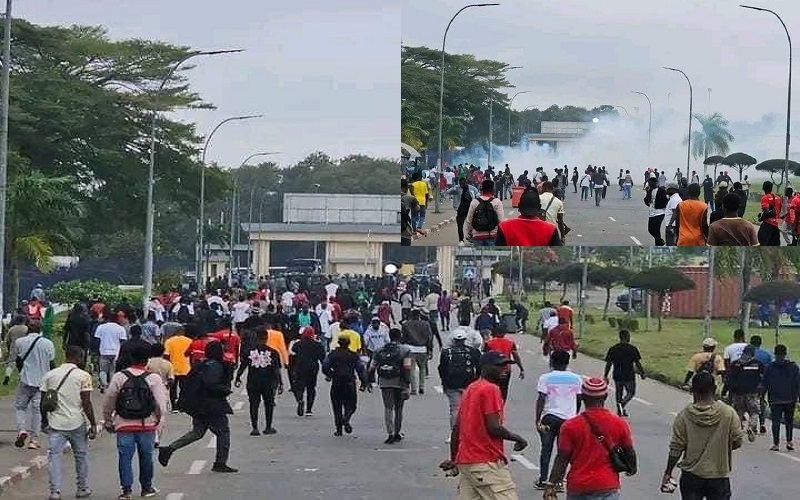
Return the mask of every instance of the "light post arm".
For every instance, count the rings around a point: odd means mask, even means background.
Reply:
[[[687,160],[686,175],[689,179],[690,160],[691,154],[691,139],[693,107],[693,90],[691,82],[689,78],[685,72],[681,70],[676,68],[664,67],[664,69],[681,73],[685,78],[689,86],[690,94],[689,121],[687,147]]]
[[[509,148],[511,145],[511,124],[512,106],[514,99],[518,96],[522,94],[530,93],[530,91],[520,91],[515,94],[511,99],[509,103],[508,112],[508,142]]]
[[[632,91],[633,93],[641,95],[645,97],[648,102],[649,108],[649,115],[648,138],[648,162],[649,160],[651,145],[652,120],[652,105],[651,101],[649,97],[646,93],[637,91]]]

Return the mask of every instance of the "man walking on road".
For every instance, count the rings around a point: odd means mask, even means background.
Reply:
[[[330,394],[335,426],[334,436],[342,436],[342,430],[351,435],[353,429],[350,420],[357,408],[357,398],[356,375],[360,381],[362,391],[368,387],[365,369],[358,354],[349,349],[350,338],[342,335],[338,340],[338,347],[329,354],[323,363],[322,371],[331,382]]]
[[[452,345],[441,351],[438,370],[444,392],[448,399],[449,405],[450,424],[451,428],[455,425],[464,390],[471,383],[479,377],[479,361],[481,354],[479,350],[466,344],[467,334],[463,329],[456,329],[452,335]]]
[[[292,374],[290,378],[293,393],[297,402],[297,417],[313,415],[313,405],[315,401],[318,375],[320,366],[326,357],[325,349],[319,341],[313,327],[305,327],[301,332],[301,338],[291,346],[292,355],[291,370]]]
[[[787,349],[785,345],[779,343],[774,349],[776,359],[767,366],[763,378],[763,385],[770,405],[771,413],[773,442],[772,451],[778,451],[780,442],[780,424],[784,422],[786,433],[786,451],[793,451],[793,433],[795,408],[800,396],[800,371],[797,364],[787,359]]]
[[[453,208],[456,213],[456,220],[458,235],[459,245],[464,245],[464,224],[472,200],[478,198],[479,194],[478,189],[468,183],[466,178],[461,177],[459,181],[458,185],[447,190],[445,194],[452,196],[453,204]]]
[[[481,194],[470,203],[465,223],[466,234],[468,239],[472,240],[474,246],[494,246],[497,233],[500,222],[505,219],[502,201],[493,197],[494,187],[494,182],[490,180],[484,180],[481,186]]]
[[[265,416],[264,434],[269,435],[278,433],[273,426],[273,419],[275,403],[275,392],[282,395],[284,388],[281,373],[282,365],[280,355],[278,351],[266,345],[268,331],[261,329],[258,335],[258,344],[241,351],[239,367],[236,374],[235,388],[241,387],[241,377],[246,369],[248,371],[247,382],[247,389],[251,426],[250,436],[257,436],[261,434],[258,427],[258,420],[259,408],[263,401]]]
[[[560,350],[572,353],[572,358],[576,360],[577,356],[578,346],[574,338],[574,333],[567,323],[568,319],[564,317],[554,318],[558,321],[558,325],[550,329],[545,337],[544,342],[551,351]]]
[[[758,392],[761,386],[761,380],[764,369],[763,364],[754,357],[755,347],[751,345],[747,345],[739,359],[733,362],[727,372],[727,386],[731,396],[731,402],[741,421],[741,425],[745,429],[750,442],[754,442],[758,429],[759,399]]]
[[[558,441],[558,452],[543,496],[543,500],[553,500],[557,498],[558,485],[562,482],[568,466],[567,483],[567,498],[585,500],[621,500],[619,473],[624,472],[628,477],[637,474],[637,457],[633,445],[632,435],[629,425],[621,418],[614,415],[604,407],[608,391],[607,383],[602,378],[592,377],[583,381],[581,390],[586,409],[582,414],[569,420],[562,425]],[[613,466],[609,456],[610,450],[620,450],[626,469],[621,471]]]
[[[520,357],[518,351],[516,343],[512,340],[506,338],[506,332],[501,330],[500,328],[496,328],[493,332],[491,336],[484,345],[484,351],[494,351],[503,354],[506,358],[513,359],[514,363],[518,366],[520,371],[519,376],[520,380],[524,380],[524,368]],[[505,368],[508,372],[505,376],[501,378],[500,385],[504,403],[507,399],[511,374],[511,369],[509,364]]]
[[[384,421],[388,436],[383,444],[391,444],[401,441],[403,438],[401,434],[405,401],[409,399],[409,389],[411,374],[411,353],[407,346],[400,344],[402,334],[401,330],[394,328],[389,331],[389,341],[374,353],[369,366],[368,377],[372,378],[377,372],[378,384],[381,390],[384,409]]]
[[[481,378],[470,384],[464,392],[456,421],[451,432],[450,457],[438,466],[450,476],[461,475],[458,488],[460,500],[480,499],[485,500],[518,500],[516,486],[511,475],[504,449],[503,440],[514,441],[514,451],[519,452],[526,448],[528,443],[524,438],[507,430],[503,424],[505,411],[498,383],[504,372],[502,368],[513,361],[495,352],[486,352],[479,358]]]
[[[541,439],[540,466],[540,473],[539,480],[533,485],[538,489],[545,489],[553,449],[563,423],[576,415],[580,409],[582,386],[583,382],[580,376],[567,370],[570,356],[565,350],[555,350],[550,356],[550,363],[551,371],[540,376],[537,385],[538,397],[536,405],[536,424]]]
[[[689,382],[696,373],[705,372],[709,373],[714,377],[718,375],[724,377],[726,369],[725,364],[721,356],[714,352],[717,345],[716,340],[710,337],[703,340],[702,345],[702,351],[694,354],[690,359],[687,366],[687,372],[683,386],[684,390],[690,390]]]
[[[708,206],[699,200],[700,192],[700,186],[697,184],[690,184],[687,189],[689,198],[678,204],[675,213],[675,226],[677,230],[677,246],[705,246],[709,231],[708,218]]]
[[[608,375],[612,365],[614,369],[613,377],[615,387],[617,415],[628,417],[626,406],[636,394],[636,373],[638,372],[642,379],[646,378],[641,362],[640,350],[630,343],[630,332],[624,329],[619,331],[620,342],[609,348],[605,358],[606,364],[604,372],[604,380],[608,383]]]
[[[443,331],[450,331],[450,323],[453,306],[453,300],[446,290],[443,290],[437,304],[442,330]]]
[[[604,197],[603,193],[609,183],[606,175],[603,171],[598,169],[592,175],[592,182],[594,186],[594,195],[596,207],[600,207],[600,200]]]
[[[66,361],[59,367],[48,372],[42,379],[40,387],[42,397],[46,402],[41,411],[43,429],[47,431],[49,437],[48,456],[48,465],[50,500],[61,500],[61,484],[62,480],[61,459],[66,443],[70,444],[75,462],[77,488],[75,498],[88,498],[92,493],[88,485],[88,439],[95,439],[97,427],[91,399],[92,385],[92,375],[78,367],[84,366],[84,350],[79,346],[72,345],[67,347],[65,354]],[[54,403],[48,392],[56,395]],[[89,423],[88,429],[85,423],[85,418]]]
[[[743,440],[743,434],[739,418],[733,408],[715,398],[716,386],[713,375],[707,372],[700,372],[693,376],[691,390],[695,402],[686,406],[676,417],[673,423],[667,466],[662,479],[661,491],[669,491],[673,484],[672,474],[676,465],[681,469],[680,490],[682,499],[731,499],[731,490],[729,476],[732,469],[731,452],[741,447]]]
[[[425,384],[425,379],[427,375],[427,361],[432,358],[433,346],[433,335],[430,324],[428,321],[422,319],[421,314],[419,310],[413,310],[411,314],[411,319],[402,325],[402,337],[401,342],[409,347],[418,377],[411,376],[411,395],[424,394]]]

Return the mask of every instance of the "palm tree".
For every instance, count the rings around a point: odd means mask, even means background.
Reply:
[[[12,284],[11,296],[16,304],[19,300],[19,271],[21,266],[26,263],[34,264],[40,271],[47,272],[53,269],[52,257],[58,252],[69,252],[74,248],[74,244],[83,233],[76,221],[83,215],[83,207],[79,195],[75,190],[76,181],[71,176],[49,177],[37,170],[29,170],[11,177],[8,187],[6,241],[6,253]]]
[[[694,114],[694,119],[700,123],[700,130],[692,131],[692,154],[695,159],[708,157],[710,155],[716,154],[722,156],[726,156],[730,149],[730,143],[735,141],[734,137],[728,130],[729,122],[718,113],[708,115]],[[685,146],[688,142],[688,134],[683,143]]]
[[[422,117],[415,114],[404,98],[401,102],[401,142],[405,143],[419,150],[424,146],[424,141],[429,135],[428,131],[424,128]]]

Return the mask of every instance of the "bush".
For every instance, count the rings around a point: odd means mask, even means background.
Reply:
[[[170,271],[164,271],[155,273],[153,279],[153,288],[155,293],[166,293],[173,290],[180,290],[182,283],[182,276],[180,272],[181,271],[174,270]]]
[[[586,323],[590,325],[592,325],[596,324],[596,322],[594,316],[589,314],[586,314],[585,317]]]
[[[617,328],[617,318],[613,317],[608,317],[607,320],[611,328]]]
[[[53,301],[66,305],[71,305],[81,300],[92,299],[98,299],[110,306],[115,306],[124,302],[135,303],[140,300],[139,294],[126,293],[114,284],[95,280],[86,281],[72,280],[73,281],[57,282],[49,291],[49,296]]]
[[[638,319],[634,318],[620,318],[616,321],[618,329],[625,329],[631,332],[637,332],[639,329],[639,324]]]

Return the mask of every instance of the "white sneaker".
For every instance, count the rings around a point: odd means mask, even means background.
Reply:
[[[449,444],[450,442],[451,444],[451,437],[449,436],[445,439],[445,443]]]
[[[463,246],[461,247],[465,246],[465,242],[462,240],[463,241],[458,241],[460,242],[456,245],[459,246]]]

